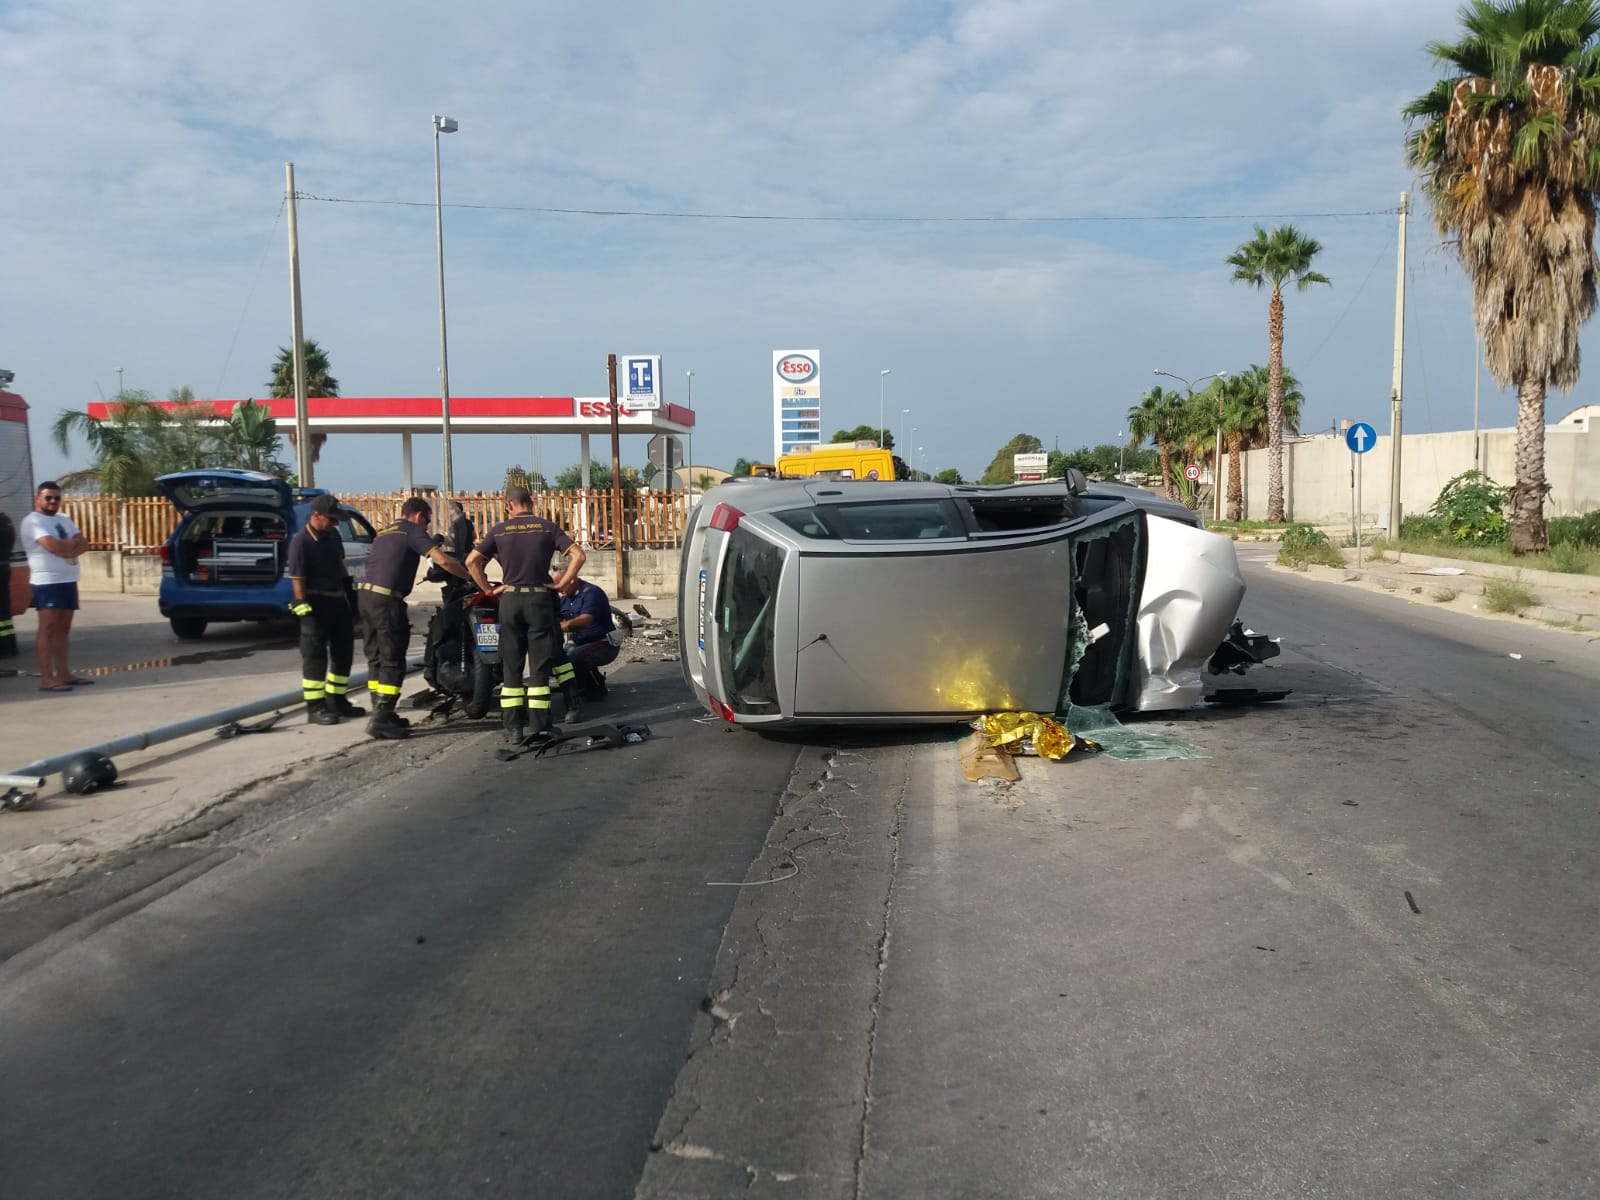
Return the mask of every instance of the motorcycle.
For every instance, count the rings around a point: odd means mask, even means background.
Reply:
[[[476,720],[489,714],[496,688],[502,684],[502,669],[499,653],[498,599],[481,592],[475,584],[458,578],[433,565],[424,579],[443,584],[442,605],[429,622],[424,652],[423,676],[436,695],[444,697],[444,710],[459,702],[466,717]]]

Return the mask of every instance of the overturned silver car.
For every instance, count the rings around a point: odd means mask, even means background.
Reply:
[[[1185,709],[1200,700],[1202,669],[1228,635],[1245,589],[1231,539],[1204,532],[1190,510],[1141,489],[1086,483],[1073,472],[1065,482],[986,487],[924,483],[745,479],[724,484],[707,493],[692,515],[684,541],[679,584],[679,634],[684,674],[703,705],[731,722],[754,725],[944,723],[996,711],[1064,712],[1071,705],[1129,710]]]

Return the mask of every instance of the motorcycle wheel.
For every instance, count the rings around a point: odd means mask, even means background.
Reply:
[[[487,715],[492,701],[496,673],[493,666],[478,658],[474,665],[471,694],[463,703],[463,710],[468,719],[481,719]]]

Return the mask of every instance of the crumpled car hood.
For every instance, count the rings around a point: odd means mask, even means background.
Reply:
[[[1198,702],[1203,692],[1202,668],[1227,634],[1246,589],[1232,539],[1158,517],[1147,520],[1147,562],[1136,620],[1137,653],[1131,706],[1138,709],[1187,709]]]

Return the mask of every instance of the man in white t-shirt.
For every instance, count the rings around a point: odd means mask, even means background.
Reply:
[[[89,546],[72,519],[61,512],[61,491],[57,481],[44,481],[35,492],[35,510],[23,518],[19,533],[28,559],[34,608],[39,612],[36,651],[40,672],[40,692],[60,694],[70,692],[73,686],[92,684],[94,680],[72,675],[68,666],[69,636],[74,613],[78,608],[79,558]]]

